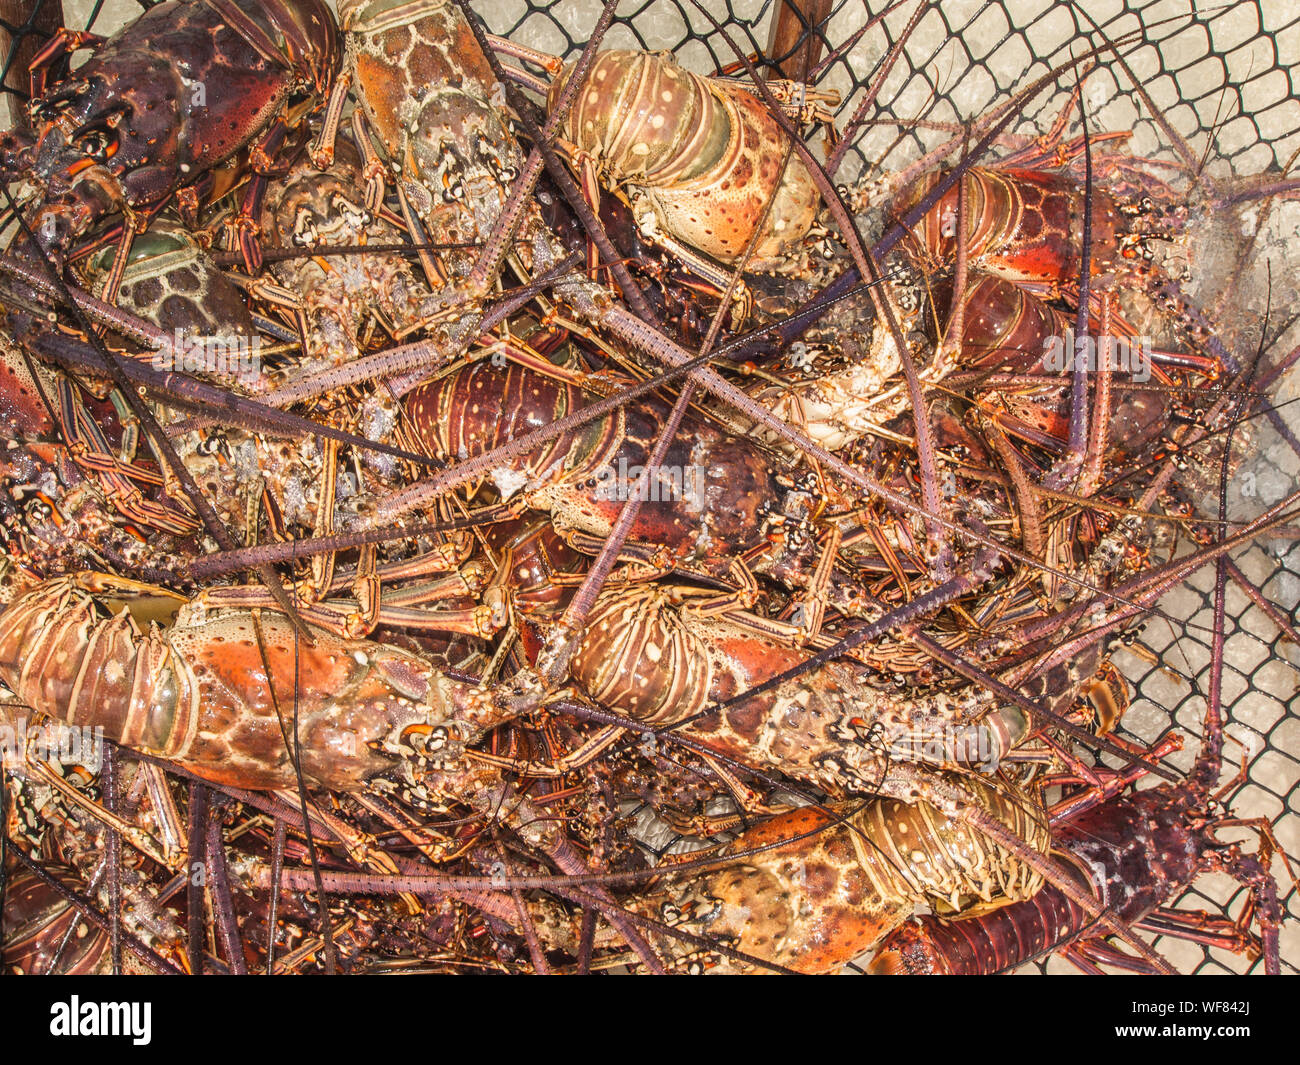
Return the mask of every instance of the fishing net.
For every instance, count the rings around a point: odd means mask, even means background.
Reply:
[[[1195,0],[1088,0],[1075,6],[1046,0],[943,0],[928,5],[880,90],[869,121],[857,132],[836,180],[848,182],[898,171],[1053,68],[1109,41],[1118,43],[1128,69],[1104,53],[1083,86],[1091,132],[1130,131],[1125,151],[1178,162],[1173,140],[1156,115],[1179,135],[1204,173],[1221,182],[1238,175],[1283,174],[1300,150],[1300,8],[1287,0],[1211,5]],[[1300,702],[1296,701],[1300,651],[1237,582],[1230,582],[1227,597],[1224,697],[1229,715],[1225,778],[1246,763],[1245,778],[1227,800],[1239,816],[1267,819],[1284,851],[1300,856]],[[1235,232],[1225,232],[1212,212],[1189,243],[1190,295],[1210,309],[1229,349],[1249,358],[1263,344],[1265,365],[1276,365],[1300,343],[1300,331],[1288,324],[1287,309],[1300,303],[1300,203],[1274,202],[1231,215]],[[1132,706],[1119,732],[1148,745],[1177,729],[1192,738],[1169,762],[1185,770],[1198,750],[1209,672],[1214,576],[1208,567],[1168,594],[1132,643],[1113,657],[1132,688]],[[703,0],[719,29],[688,0],[624,0],[602,46],[672,50],[689,69],[712,74],[736,64],[727,36],[749,55],[766,52],[775,12],[787,0]],[[810,32],[820,40],[813,68],[818,86],[840,92],[840,123],[852,116],[920,1],[903,3],[854,41],[854,35],[885,6],[881,0],[836,0],[822,25],[805,29],[789,50],[797,53]],[[475,0],[474,6],[495,33],[562,57],[577,54],[600,13],[598,0]],[[1247,521],[1296,490],[1300,459],[1272,425],[1256,417],[1251,452],[1228,486],[1229,518]],[[1286,530],[1234,553],[1232,559],[1263,599],[1295,625],[1300,624],[1300,541]],[[48,33],[50,0],[0,3],[6,103],[25,98],[26,74],[16,67]],[[1244,972],[1262,967],[1242,957],[1170,937],[1158,937],[1154,945],[1184,973]],[[142,9],[136,0],[76,0],[64,4],[62,24],[108,34]],[[1043,134],[1069,98],[1073,73],[1029,103],[1004,144]],[[1205,875],[1175,904],[1181,909],[1240,912],[1245,890],[1225,876]],[[1276,863],[1288,916],[1280,936],[1284,972],[1300,973],[1300,900]],[[1274,386],[1273,403],[1297,435],[1296,374]],[[660,832],[654,848],[662,854],[687,842]],[[1245,268],[1225,266],[1243,246],[1251,250]],[[1047,973],[1071,968],[1054,958],[1035,967]],[[1217,495],[1205,488],[1205,514],[1217,514]]]

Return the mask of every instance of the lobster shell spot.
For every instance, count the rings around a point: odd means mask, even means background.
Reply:
[[[0,417],[17,432],[34,436],[41,436],[53,432],[53,423],[41,397],[36,382],[20,352],[5,341],[0,339]]]
[[[161,282],[155,278],[150,278],[140,282],[131,288],[127,294],[133,303],[142,306],[150,306],[155,305],[163,298],[163,288]]]
[[[427,669],[421,663],[393,654],[384,654],[374,656],[373,663],[382,678],[400,694],[410,699],[422,701],[427,698],[429,691],[429,680]]]
[[[194,293],[200,290],[200,280],[192,268],[180,268],[170,275],[171,283],[178,292],[187,293]]]
[[[837,870],[832,866],[823,862],[809,861],[804,866],[805,887],[808,900],[815,904],[831,897],[840,881]]]
[[[1025,239],[1035,238],[1041,235],[1045,229],[1044,220],[1040,213],[1028,212],[1023,217],[1020,229],[1020,235]]]
[[[870,901],[878,901],[871,890],[871,881],[856,864],[850,864],[845,867],[841,877],[842,898],[850,906],[859,907]]]

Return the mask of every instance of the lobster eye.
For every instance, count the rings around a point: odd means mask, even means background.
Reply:
[[[86,155],[101,163],[106,163],[116,149],[116,139],[108,131],[101,129],[94,129],[82,133],[77,139],[77,146]]]
[[[363,205],[358,205],[337,192],[331,198],[331,204],[335,212],[341,216],[350,227],[363,227],[369,225],[373,218]]]

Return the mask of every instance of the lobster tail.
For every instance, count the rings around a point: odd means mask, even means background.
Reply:
[[[184,693],[171,671],[171,655],[155,627],[143,633],[126,606],[113,615],[81,589],[82,577],[54,579],[13,603],[0,617],[0,678],[33,709],[74,726],[101,728],[112,742],[151,749],[167,757],[180,753],[193,711],[178,717]]]
[[[961,176],[966,200],[965,246],[972,261],[980,260],[985,269],[1011,281],[1053,284],[1077,278],[1085,197],[1066,175],[1026,170],[1005,171],[973,166]],[[958,187],[956,183],[913,229],[910,239],[913,257],[931,269],[954,261],[957,247]],[[1092,274],[1102,274],[1113,268],[1120,256],[1128,223],[1108,191],[1099,188],[1092,191]],[[897,220],[922,201],[944,176],[935,172],[899,197],[890,211]]]
[[[1090,923],[1087,915],[1054,884],[1046,884],[1030,898],[996,909],[975,919],[938,920],[915,917],[887,937],[868,967],[872,975],[932,975],[991,974],[1009,970],[1070,939]],[[1082,890],[1093,893],[1092,883],[1066,855],[1055,852],[1059,865]]]

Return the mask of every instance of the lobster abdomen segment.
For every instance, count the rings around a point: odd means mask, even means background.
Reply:
[[[967,253],[989,271],[1012,281],[1052,284],[1075,280],[1078,274],[1085,202],[1083,192],[1065,175],[1029,170],[1001,170],[972,166],[960,180],[966,196],[967,224],[965,238]],[[957,251],[958,185],[954,185],[913,229],[913,239],[920,261],[934,264],[953,262]],[[1120,240],[1126,228],[1118,206],[1105,189],[1092,190],[1092,274],[1102,273],[1113,267],[1121,255]],[[935,186],[943,175],[932,173],[902,196],[892,209],[896,216],[902,216]]]
[[[609,50],[598,54],[563,126],[565,138],[604,167],[612,180],[646,199],[638,218],[644,225],[648,208],[664,233],[724,263],[735,263],[753,241],[752,270],[775,270],[809,233],[820,205],[820,196],[801,158],[786,151],[790,142],[761,100],[739,86],[684,70],[670,54]],[[547,105],[553,109],[575,66],[570,63],[552,85]]]

